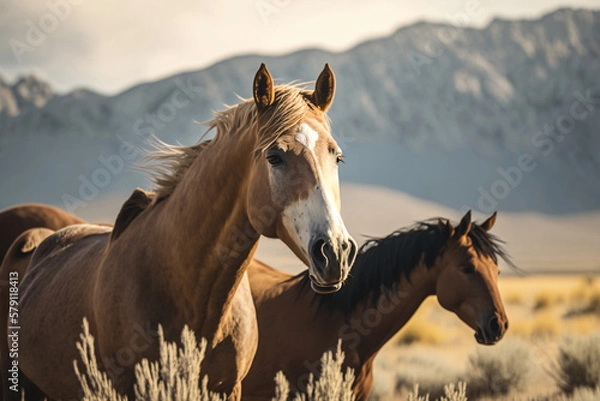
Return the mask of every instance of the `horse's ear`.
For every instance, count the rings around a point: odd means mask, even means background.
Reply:
[[[461,220],[455,231],[455,236],[458,238],[462,237],[468,234],[471,229],[472,225],[472,214],[470,210],[469,210]]]
[[[324,112],[329,108],[333,100],[335,92],[335,76],[328,63],[326,63],[316,82],[314,91],[312,97],[312,101],[318,108]]]
[[[110,243],[119,237],[132,221],[152,203],[153,199],[152,194],[144,191],[138,188],[136,188],[130,197],[123,205],[116,219],[110,238]]]
[[[440,219],[438,219],[438,226],[439,230],[445,234],[449,239],[454,233],[454,229],[448,219],[445,223]]]
[[[265,64],[262,63],[254,78],[253,89],[253,96],[257,107],[260,112],[272,104],[273,104],[275,98],[274,91],[274,86],[273,79]]]
[[[485,222],[479,226],[487,232],[489,232],[493,226],[496,220],[497,214],[497,212],[494,212],[492,216],[488,218]]]
[[[17,244],[17,240],[22,241],[17,245],[21,248],[17,250],[22,254],[27,254],[33,252],[45,238],[54,233],[55,231],[48,229],[39,227],[41,228],[29,229],[15,240],[12,244]]]

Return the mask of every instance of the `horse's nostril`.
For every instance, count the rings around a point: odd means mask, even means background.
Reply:
[[[357,252],[358,247],[354,240],[351,239],[347,244],[348,244],[350,249],[347,256],[348,267],[351,268],[355,260]]]
[[[348,250],[349,246],[349,243],[347,242],[343,242],[342,245],[342,250],[344,251]]]
[[[316,267],[321,268],[325,267],[327,263],[327,259],[324,250],[326,243],[324,240],[320,239],[313,242],[311,249],[311,256]]]
[[[507,331],[509,326],[509,324],[507,320],[504,325],[504,330]]]
[[[493,317],[490,321],[489,325],[490,329],[493,333],[498,333],[500,330],[500,325],[497,317]]]

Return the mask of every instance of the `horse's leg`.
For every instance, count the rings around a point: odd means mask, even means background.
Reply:
[[[17,378],[19,378],[18,386],[18,391],[14,391],[10,389],[5,387],[3,395],[3,401],[20,401],[24,399],[26,401],[42,401],[46,400],[45,394],[34,385],[20,370]]]
[[[21,380],[23,380],[23,384],[21,387],[25,394],[24,399],[26,401],[46,401],[47,399],[46,395],[34,384],[23,375],[21,373]],[[22,399],[19,397],[19,401]]]

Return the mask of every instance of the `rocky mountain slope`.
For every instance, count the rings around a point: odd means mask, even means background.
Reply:
[[[330,114],[334,135],[345,150],[347,163],[340,168],[343,181],[373,184],[398,190],[456,209],[472,208],[487,213],[493,209],[560,214],[600,210],[600,11],[562,9],[536,20],[495,20],[482,30],[425,22],[402,28],[390,36],[366,42],[340,54],[311,49],[276,57],[253,55],[234,57],[202,70],[182,73],[154,82],[143,83],[112,97],[81,88],[66,94],[53,93],[51,85],[29,75],[14,83],[0,82],[0,208],[27,201],[46,202],[81,212],[102,197],[128,194],[137,185],[148,186],[143,175],[130,169],[136,157],[122,142],[144,148],[150,133],[168,142],[195,143],[205,131],[197,122],[209,119],[212,111],[237,102],[236,94],[250,97],[253,74],[263,60],[279,82],[314,80],[325,62],[329,62],[337,75],[338,89]]]

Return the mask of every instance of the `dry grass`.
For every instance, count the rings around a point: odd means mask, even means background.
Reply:
[[[443,329],[439,326],[426,320],[420,315],[415,315],[409,322],[408,324],[401,329],[398,335],[396,335],[394,339],[395,343],[403,345],[409,345],[415,343],[420,343],[434,345],[442,344],[446,338],[446,334]]]
[[[575,288],[571,291],[570,298],[571,304],[572,304],[570,312],[573,314],[595,313],[600,315],[600,281],[594,276],[588,276],[583,277]]]
[[[554,313],[548,312],[543,314],[537,315],[534,318],[531,323],[531,337],[535,339],[542,338],[557,338],[561,334],[562,330],[562,320]]]
[[[589,334],[600,329],[600,316],[596,316],[589,314],[579,315],[573,316],[563,320],[564,327],[566,331],[570,334],[574,334],[581,335]]]
[[[566,338],[559,347],[559,354],[553,372],[556,381],[559,388],[564,392],[571,395],[575,390],[582,387],[592,389],[594,389],[600,386],[600,332],[581,338]]]
[[[150,362],[145,359],[135,366],[136,383],[134,387],[137,401],[226,401],[226,396],[213,393],[207,390],[208,378],[206,375],[200,382],[201,372],[200,367],[205,353],[206,343],[204,339],[198,344],[192,331],[184,327],[181,337],[183,348],[178,348],[176,343],[165,342],[161,325],[159,328],[160,361]],[[128,397],[118,394],[107,375],[99,370],[95,354],[94,339],[90,333],[87,319],[83,319],[83,331],[80,335],[80,341],[77,345],[85,369],[83,373],[79,371],[77,362],[74,360],[74,369],[83,391],[82,401],[127,401]]]
[[[528,385],[528,381],[532,371],[532,357],[530,349],[524,342],[515,340],[506,340],[496,346],[487,348],[479,349],[469,358],[471,379],[469,381],[473,395],[506,395],[515,390],[520,390]]]
[[[159,361],[151,362],[145,359],[135,366],[136,383],[134,387],[136,401],[225,401],[228,397],[208,391],[208,376],[201,377],[201,364],[204,358],[207,343],[203,338],[198,345],[193,332],[185,325],[181,335],[182,349],[175,343],[165,342],[162,327],[158,327],[160,356]],[[352,388],[354,381],[354,371],[348,367],[343,373],[342,366],[344,359],[340,339],[335,354],[330,351],[324,353],[321,359],[321,372],[316,380],[311,372],[306,393],[294,395],[293,401],[354,401],[355,397]],[[87,319],[83,320],[83,332],[77,345],[85,369],[83,373],[79,370],[77,362],[74,360],[74,369],[83,391],[82,401],[127,401],[128,397],[118,394],[107,375],[99,370],[95,354],[94,339],[90,333]],[[289,384],[283,373],[279,372],[275,378],[275,388],[276,396],[272,401],[287,401],[289,397]]]
[[[545,309],[553,306],[563,302],[564,300],[564,296],[563,291],[544,290],[536,294],[534,301],[534,307],[533,305],[534,310]]]
[[[343,374],[342,367],[345,355],[341,350],[341,339],[338,343],[335,355],[330,351],[325,352],[321,359],[321,370],[319,378],[315,380],[313,373],[310,374],[307,386],[307,392],[303,394],[295,394],[293,401],[353,401],[355,398],[352,388],[354,381],[354,371],[348,367]],[[289,396],[289,383],[282,372],[278,372],[275,379],[276,385],[276,397],[271,401],[287,401]]]
[[[549,312],[545,312],[541,314],[536,314],[533,318],[526,320],[514,320],[510,322],[510,327],[509,329],[510,337],[519,337],[525,339],[556,338],[560,336],[563,330],[564,323],[555,313]]]
[[[462,379],[463,373],[461,369],[457,369],[451,362],[446,361],[433,351],[430,352],[422,351],[418,353],[401,353],[396,360],[385,360],[377,361],[376,374],[381,374],[383,370],[389,371],[394,378],[395,375],[396,388],[396,392],[402,393],[413,388],[415,384],[419,384],[421,391],[429,394],[434,398],[443,396],[444,392],[444,388],[447,383],[456,382]]]
[[[474,343],[471,330],[453,314],[434,304],[429,304],[425,311],[419,310],[413,318],[423,328],[422,321],[436,326],[435,331],[443,333],[443,342],[428,344],[417,341],[397,347],[387,346],[376,360],[374,400],[406,400],[406,395],[417,382],[421,393],[430,393],[430,400],[441,396],[444,383],[467,380],[470,399],[484,401],[579,401],[577,394],[564,396],[549,373],[558,353],[559,340],[564,336],[580,337],[600,330],[600,314],[591,312],[570,314],[571,310],[591,310],[600,297],[600,283],[600,279],[580,276],[556,275],[557,276],[500,277],[499,284],[510,323],[510,327],[504,340],[497,345],[489,348],[482,347]],[[532,370],[526,385],[513,387],[509,394],[492,396],[474,395],[478,387],[473,378],[469,379],[467,359],[477,348],[481,351],[497,350],[510,339],[519,339],[528,346],[531,357],[525,358]],[[396,376],[397,392],[390,391],[388,382]],[[515,356],[512,363],[520,365],[524,363],[522,356]],[[544,307],[534,308],[537,300],[545,298]],[[422,338],[418,333],[412,338]],[[599,397],[591,399],[600,401]],[[580,298],[575,299],[573,294]]]
[[[370,400],[405,401],[416,383],[420,392],[429,395],[430,400],[454,401],[463,399],[444,398],[444,384],[467,380],[467,389],[471,400],[595,401],[600,400],[600,390],[574,388],[572,395],[563,395],[548,373],[554,360],[566,359],[559,351],[559,337],[570,334],[574,339],[600,330],[600,279],[560,276],[505,277],[501,276],[500,285],[510,323],[507,338],[494,347],[483,347],[475,344],[472,332],[457,316],[441,308],[433,297],[428,299],[411,320],[380,354],[376,361],[373,393]],[[340,392],[329,399],[324,394],[350,386],[348,377],[342,373],[340,355],[334,352],[323,363],[328,364],[325,375],[313,380],[308,393],[298,395],[294,400],[344,399]],[[285,386],[285,377],[277,375],[277,392],[276,401],[290,400],[289,387]],[[508,349],[513,337],[519,337],[529,345],[518,351]],[[469,375],[468,371],[474,371],[473,362],[481,370],[485,370],[487,375]],[[566,364],[564,370],[576,371],[574,363]],[[473,361],[469,367],[467,361],[470,354]],[[416,397],[427,397],[415,392]],[[518,368],[522,374],[514,374]],[[87,361],[92,360],[88,352]],[[88,381],[88,386],[96,386]]]
[[[514,291],[506,290],[502,292],[502,299],[508,304],[517,305],[521,305],[525,302],[525,298],[524,294],[519,291]]]
[[[467,401],[466,388],[466,383],[462,382],[458,382],[457,384],[451,383],[444,386],[444,395],[439,398],[438,401]],[[429,401],[429,393],[424,395],[420,395],[419,384],[414,384],[412,391],[408,393],[406,397],[406,401]]]
[[[128,399],[118,394],[106,373],[99,370],[95,354],[94,341],[94,337],[90,334],[88,321],[84,317],[83,324],[83,331],[80,335],[80,341],[76,344],[80,354],[85,369],[85,373],[80,372],[76,361],[74,361],[74,371],[79,380],[83,393],[82,401],[102,401],[106,400],[125,401]]]
[[[600,400],[600,387],[594,389],[584,388],[575,390],[572,396],[568,401],[596,401]]]

